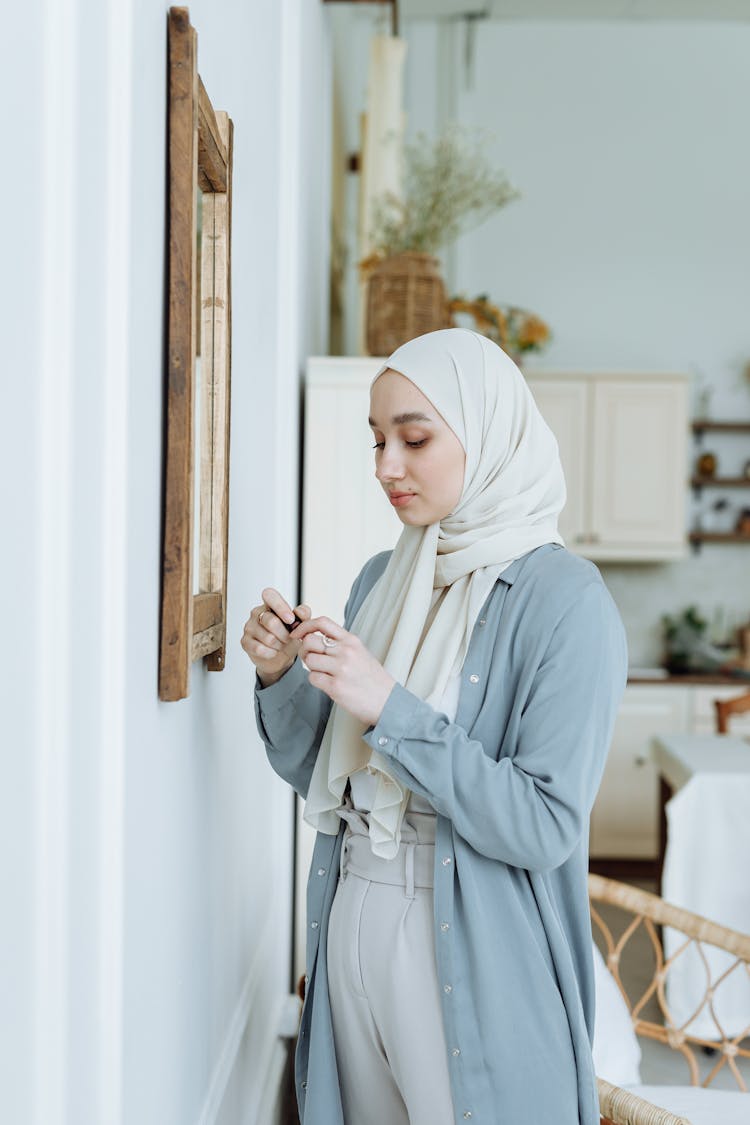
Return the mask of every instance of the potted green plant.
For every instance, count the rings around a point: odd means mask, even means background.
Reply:
[[[665,654],[664,665],[672,674],[680,674],[695,670],[700,661],[696,661],[701,645],[702,638],[708,626],[707,620],[700,615],[696,606],[689,606],[682,614],[675,617],[665,614],[661,616]]]
[[[366,339],[369,355],[387,355],[406,340],[452,323],[436,251],[520,195],[502,172],[491,169],[482,133],[454,124],[447,125],[434,141],[420,131],[412,142],[404,146],[403,161],[404,171],[402,196],[386,193],[376,201],[370,233],[372,252],[359,266],[367,281],[366,310]]]

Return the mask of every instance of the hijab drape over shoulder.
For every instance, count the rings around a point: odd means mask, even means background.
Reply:
[[[557,528],[558,515],[566,503],[566,487],[556,439],[543,419],[521,372],[509,357],[489,339],[471,330],[452,328],[425,334],[402,345],[381,365],[372,382],[388,369],[401,373],[427,397],[461,442],[466,455],[463,489],[455,510],[430,526],[404,526],[385,571],[359,609],[350,629],[394,678],[414,694],[432,704],[440,700],[451,673],[461,669],[477,616],[499,575],[512,561],[546,542],[565,543]],[[319,831],[336,835],[341,823],[338,815],[349,775],[365,767],[379,777],[369,821],[372,852],[392,859],[400,844],[401,823],[411,792],[389,773],[386,759],[368,746],[361,737],[368,726],[333,703],[306,797],[304,819]],[[430,611],[435,615],[422,639]]]

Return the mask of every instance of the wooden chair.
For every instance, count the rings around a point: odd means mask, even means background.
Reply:
[[[597,1078],[601,1125],[693,1125],[685,1116],[678,1116],[636,1095],[612,1085],[601,1078]]]
[[[714,700],[714,705],[716,712],[716,728],[718,734],[725,734],[729,733],[728,726],[731,715],[743,713],[750,710],[750,690],[742,695],[725,700]]]
[[[598,1083],[602,1125],[703,1125],[704,1121],[718,1124],[730,1100],[736,1114],[739,1096],[743,1101],[739,1108],[744,1121],[744,1097],[747,1097],[747,1120],[750,1121],[750,1093],[734,1059],[740,1057],[750,1059],[750,1023],[739,1036],[727,1036],[717,1019],[713,1007],[713,991],[732,972],[750,975],[750,936],[730,929],[668,903],[658,896],[621,882],[589,874],[589,897],[592,922],[604,939],[604,957],[628,1008],[636,1035],[664,1043],[685,1057],[690,1080],[685,1087],[699,1087],[707,1092],[692,1097],[701,1104],[700,1114],[689,1119],[669,1110],[669,1095],[674,1093],[674,1087],[664,1087],[664,1109],[626,1089],[621,1089],[599,1078]],[[665,980],[671,966],[691,945],[696,948],[706,967],[707,983],[701,1007],[706,1004],[716,1025],[717,1038],[704,1039],[677,1025],[669,1009],[665,994]],[[624,948],[640,926],[644,927],[650,941],[654,965],[650,980],[642,996],[631,999],[621,982],[620,967]],[[702,949],[704,943],[726,951],[735,958],[716,980],[711,979]],[[625,928],[616,940],[597,909],[599,902],[619,907],[625,914]],[[669,926],[685,935],[686,941],[665,961],[656,927]],[[729,1068],[739,1089],[736,1093],[706,1089],[725,1066]],[[719,1057],[702,1079],[696,1049],[714,1048]],[[653,997],[657,1000],[661,1020],[645,1019],[644,1008]],[[658,1087],[649,1087],[649,1098],[659,1102]]]

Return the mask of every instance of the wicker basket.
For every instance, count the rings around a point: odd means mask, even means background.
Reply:
[[[429,254],[413,251],[408,251],[384,260],[373,268],[367,281],[366,312],[366,346],[369,355],[387,356],[403,343],[419,335],[452,325],[445,289],[440,273],[438,260]]]

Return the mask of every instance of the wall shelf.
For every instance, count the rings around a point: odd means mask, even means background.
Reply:
[[[741,487],[750,488],[750,478],[740,477],[730,477],[722,478],[696,475],[691,478],[691,484],[693,488],[714,487]]]
[[[692,423],[692,428],[695,434],[699,434],[706,430],[722,432],[745,432],[750,433],[750,421],[715,421],[707,419],[694,419]]]
[[[706,418],[692,419],[691,427],[696,445],[701,446],[704,433],[711,432],[719,435],[738,434],[750,434],[750,420],[714,420]],[[704,488],[717,490],[728,489],[750,489],[750,476],[711,476],[695,472],[690,478],[690,484],[696,497],[700,496]],[[699,552],[702,543],[750,543],[750,532],[728,531],[723,532],[703,530],[699,526],[690,531],[688,538],[694,552]],[[738,508],[736,526],[745,525]],[[742,512],[746,511],[743,499],[738,499]],[[697,469],[700,457],[695,465]]]
[[[690,542],[697,544],[701,542],[741,542],[745,543],[750,542],[750,534],[744,534],[733,532],[705,532],[697,530],[690,532],[689,537]]]

